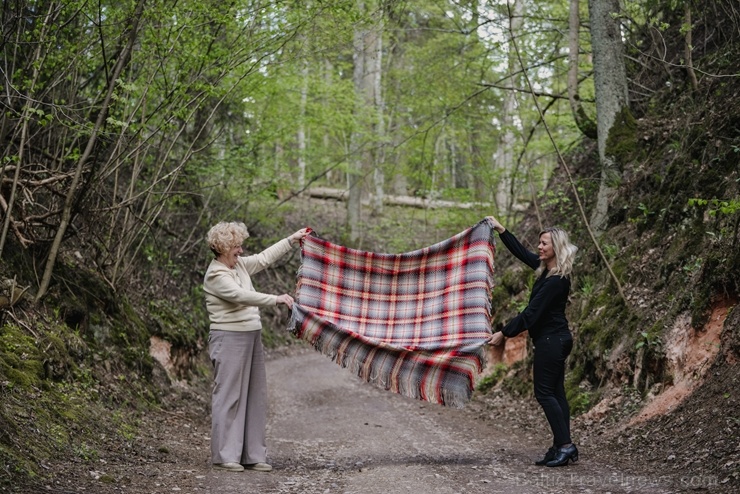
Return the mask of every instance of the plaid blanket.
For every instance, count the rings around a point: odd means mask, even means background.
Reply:
[[[483,368],[485,357],[484,345],[491,333],[491,298],[495,244],[492,225],[485,220],[447,240],[419,250],[400,254],[389,254],[360,251],[333,244],[314,235],[305,238],[302,244],[302,263],[298,275],[296,302],[293,307],[290,331],[367,382],[409,397],[460,408],[469,400],[473,390],[475,377]]]

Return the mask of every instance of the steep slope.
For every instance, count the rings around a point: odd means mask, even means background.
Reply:
[[[703,479],[703,486],[736,484],[740,475],[737,383],[740,342],[737,304],[740,297],[740,86],[736,61],[740,53],[738,30],[732,19],[711,19],[722,12],[715,4],[695,27],[695,67],[700,67],[698,88],[692,89],[686,68],[681,62],[683,37],[678,28],[665,33],[666,52],[661,60],[635,49],[631,74],[633,86],[642,88],[634,106],[635,119],[621,136],[619,161],[623,164],[622,179],[610,210],[609,228],[598,240],[602,251],[621,283],[626,300],[621,299],[604,263],[579,219],[571,186],[560,169],[542,197],[551,199],[515,226],[517,234],[534,242],[541,223],[565,226],[580,247],[568,316],[577,340],[566,377],[570,402],[576,414],[588,411],[575,422],[589,442],[610,452],[628,471],[683,472],[690,478]],[[588,141],[581,150],[567,157],[588,208],[598,173],[596,156]],[[517,305],[526,300],[527,273],[519,274],[514,266],[512,274],[504,275],[497,293],[500,302],[516,297],[497,317],[500,323],[515,313]],[[507,389],[527,393],[530,389],[520,383],[528,379],[526,360],[514,366],[503,383]],[[499,269],[509,270],[508,261],[499,256]],[[709,36],[714,20],[718,30]]]

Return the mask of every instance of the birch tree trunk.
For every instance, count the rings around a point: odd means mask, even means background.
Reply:
[[[347,218],[350,235],[350,241],[354,243],[359,240],[360,233],[363,162],[364,153],[361,149],[365,135],[362,120],[364,109],[362,94],[364,86],[365,60],[365,47],[366,27],[359,22],[355,28],[353,43],[353,83],[355,91],[355,127],[352,132],[351,141],[350,167],[348,173],[348,187]],[[364,2],[360,0],[358,4],[358,10],[364,13]]]
[[[333,65],[329,60],[325,60],[323,66],[323,77],[327,87],[331,87],[332,81]],[[334,185],[342,179],[341,174],[336,173],[333,167],[326,171],[325,175],[328,184]],[[330,144],[330,135],[328,129],[324,128],[322,136],[322,149],[325,153],[329,150]],[[326,99],[324,101],[328,102]]]
[[[379,8],[376,13],[376,20],[373,25],[372,39],[373,43],[371,65],[372,91],[368,97],[372,97],[372,101],[376,120],[374,125],[377,144],[373,151],[375,196],[373,206],[373,214],[378,215],[382,214],[384,198],[385,178],[384,166],[385,158],[385,116],[384,103],[382,91],[382,60],[383,38],[383,23],[382,12]]]
[[[351,242],[357,242],[360,237],[361,206],[365,173],[372,171],[374,176],[375,194],[377,198],[379,187],[381,198],[375,200],[373,207],[377,208],[378,202],[382,205],[384,175],[379,163],[382,155],[374,145],[384,131],[382,101],[380,90],[381,80],[382,24],[382,10],[373,2],[366,3],[358,0],[358,10],[364,17],[369,17],[368,24],[360,22],[355,29],[353,59],[354,63],[353,78],[356,102],[355,113],[355,129],[352,135],[352,156],[349,180],[348,218]]]
[[[629,111],[629,104],[626,71],[624,63],[624,48],[618,20],[616,16],[619,12],[619,0],[589,0],[589,8],[593,57],[597,119],[597,138],[601,172],[600,183],[596,204],[590,220],[593,231],[597,236],[606,228],[610,204],[621,178],[620,165],[608,148],[607,142],[618,115],[623,111]]]
[[[300,119],[298,126],[297,138],[298,152],[298,164],[299,172],[297,188],[300,192],[305,188],[306,184],[306,128],[305,119],[307,103],[308,87],[309,73],[308,62],[304,59],[301,71],[301,80],[300,107],[299,111]]]
[[[514,144],[515,146],[514,119],[516,108],[516,95],[514,91],[505,92],[502,108],[501,121],[502,132],[499,138],[498,146],[494,158],[494,166],[498,172],[499,180],[496,188],[495,199],[497,214],[505,219],[509,217],[514,200],[512,196],[513,188]],[[509,23],[511,36],[517,36],[522,26],[522,15],[524,8],[524,0],[516,0]],[[515,50],[510,48],[508,58],[508,74],[515,74],[518,63]],[[516,86],[512,80],[512,87]]]

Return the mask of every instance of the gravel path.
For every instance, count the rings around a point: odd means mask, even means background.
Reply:
[[[167,399],[170,408],[141,416],[139,434],[125,445],[114,444],[95,461],[50,465],[58,473],[50,484],[16,491],[24,493],[164,494],[181,493],[236,494],[355,494],[552,493],[655,493],[697,492],[682,485],[680,477],[629,474],[610,463],[611,456],[591,440],[585,431],[574,430],[582,457],[578,463],[559,468],[536,467],[533,463],[544,451],[549,437],[544,417],[532,398],[513,400],[501,392],[476,397],[461,411],[410,399],[367,385],[314,350],[301,345],[270,354],[267,365],[270,406],[268,430],[268,460],[275,469],[269,473],[212,471],[210,464],[210,427],[208,386],[186,389]]]
[[[311,349],[293,355],[270,359],[268,366],[271,408],[268,435],[269,459],[276,470],[268,474],[252,472],[236,473],[208,472],[203,485],[208,493],[329,493],[358,494],[413,493],[436,494],[471,493],[573,493],[577,492],[646,493],[677,492],[663,479],[630,476],[590,460],[588,447],[582,447],[582,461],[565,468],[536,467],[532,463],[545,449],[547,434],[543,427],[545,419],[526,407],[505,413],[494,404],[477,399],[461,411],[405,398],[362,383],[348,372]],[[530,430],[524,426],[530,419],[535,426]],[[511,423],[512,414],[521,420]]]

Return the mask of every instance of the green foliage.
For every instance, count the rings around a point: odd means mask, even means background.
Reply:
[[[256,250],[283,236],[299,215],[322,217],[314,211],[298,211],[289,198],[303,186],[325,185],[343,188],[359,152],[371,157],[358,172],[368,193],[376,166],[385,173],[385,192],[454,200],[491,202],[504,179],[516,206],[538,195],[538,221],[572,220],[566,229],[582,233],[573,197],[556,166],[556,159],[531,96],[518,90],[527,86],[512,50],[503,4],[472,12],[466,3],[413,0],[383,4],[382,113],[357,106],[358,90],[352,80],[355,30],[378,22],[371,9],[362,13],[351,0],[328,2],[249,2],[151,1],[135,20],[132,2],[69,1],[60,3],[49,26],[35,2],[4,2],[6,53],[4,74],[14,93],[1,117],[8,136],[21,136],[21,124],[29,124],[22,161],[16,139],[0,151],[1,167],[21,166],[20,187],[0,272],[18,274],[28,286],[36,280],[59,222],[64,197],[72,191],[75,206],[70,231],[64,236],[44,319],[24,327],[4,318],[0,330],[0,391],[11,398],[0,410],[0,463],[9,471],[32,477],[40,460],[53,453],[36,444],[19,454],[8,442],[37,426],[56,448],[93,462],[103,450],[91,430],[81,434],[79,425],[95,422],[87,408],[144,407],[158,399],[148,383],[155,365],[147,350],[151,336],[158,335],[189,356],[201,350],[208,324],[200,284],[208,251],[202,241],[204,230],[220,219],[243,219],[261,239],[249,244]],[[622,110],[606,144],[629,180],[630,197],[609,222],[631,237],[606,242],[602,249],[620,279],[634,287],[653,289],[656,308],[667,319],[687,310],[698,328],[718,294],[737,294],[740,262],[737,246],[737,161],[740,145],[734,137],[736,86],[731,77],[708,82],[712,93],[680,95],[655,74],[674,76],[679,67],[645,67],[630,79],[645,89],[632,108]],[[592,387],[604,379],[607,358],[617,345],[659,352],[662,324],[649,325],[654,315],[623,304],[608,285],[589,242],[580,242],[575,303],[567,309],[579,337],[568,379],[568,395],[576,414],[599,399]],[[582,143],[565,98],[567,1],[528,4],[518,42],[526,69],[558,144],[572,143],[575,179],[587,207],[591,207],[598,181],[588,157],[594,154],[590,141]],[[491,205],[477,210],[404,210],[391,207],[365,224],[359,247],[404,252],[444,239],[491,213]],[[626,2],[620,20],[631,47],[645,48],[639,32],[658,28],[671,51],[683,41],[669,36],[686,31],[672,11],[679,2]],[[497,323],[524,309],[534,279],[528,271],[499,268],[493,296]],[[76,192],[67,188],[89,140],[115,65],[130,35],[136,47],[113,88],[112,101]],[[482,381],[483,389],[499,383],[521,396],[530,393],[526,361],[502,381],[503,366]],[[595,115],[591,60],[579,56],[579,94],[586,116]],[[710,47],[700,65],[711,73],[733,73],[736,52]],[[265,344],[285,344],[280,313],[265,315]],[[128,441],[135,435],[136,420],[113,416],[113,431]],[[327,218],[325,235],[346,243],[343,222]],[[386,134],[356,132],[382,117]],[[511,169],[501,170],[492,157],[506,150]],[[594,52],[585,28],[580,34],[582,54]],[[264,282],[289,293],[293,279]],[[34,242],[28,249],[19,246],[14,227]],[[298,162],[305,162],[307,183],[298,184]],[[704,10],[695,23],[714,26]],[[293,272],[297,259],[290,259],[280,274]],[[298,146],[299,131],[305,136],[306,148]],[[675,104],[681,113],[664,118]],[[14,402],[34,403],[28,411]],[[588,7],[581,1],[582,20]]]
[[[642,331],[635,345],[635,349],[639,349],[644,347],[653,352],[660,352],[662,345],[662,341],[659,334]]]
[[[115,322],[107,321],[105,315],[90,316],[98,323],[108,325],[109,338],[97,339],[91,330],[86,339],[81,337],[79,328],[73,329],[63,323],[64,308],[58,308],[46,317],[39,315],[32,328],[7,322],[0,326],[0,394],[4,396],[0,414],[3,433],[0,437],[0,460],[9,477],[0,477],[0,488],[33,478],[42,478],[48,474],[40,465],[63,457],[94,464],[100,459],[106,437],[114,436],[129,442],[135,439],[138,427],[135,412],[156,404],[158,399],[148,378],[150,371],[143,361],[148,358],[148,335],[135,327],[142,322],[123,305]],[[173,321],[172,325],[182,325],[181,321]],[[16,447],[22,441],[23,448]]]
[[[651,209],[651,205],[641,202],[636,207],[637,212],[631,212],[631,215],[627,219],[629,222],[638,226],[638,231],[642,232],[654,224],[655,221],[664,217],[668,209],[664,207],[657,211]]]
[[[594,292],[595,283],[592,276],[585,276],[581,281],[579,291],[584,297],[590,297]]]
[[[596,291],[589,297],[585,297],[581,304],[582,309],[578,318],[578,345],[576,350],[586,359],[599,358],[610,351],[622,336],[629,333],[638,323],[639,319],[624,310],[624,305],[619,297],[615,297],[613,291],[608,289]]]
[[[502,381],[506,374],[508,367],[505,363],[500,363],[496,364],[490,374],[485,376],[477,383],[476,388],[479,392],[484,393],[488,392],[499,383]]]
[[[690,259],[687,263],[683,265],[681,269],[688,274],[690,274],[699,270],[700,270],[704,261],[701,257],[699,257]]]
[[[203,311],[193,310],[194,303],[204,307],[204,301],[195,297],[187,297],[173,303],[166,300],[151,300],[148,306],[147,317],[153,324],[151,333],[163,338],[177,347],[188,348],[193,348],[197,346],[197,340],[205,337],[205,329],[203,324],[199,324],[199,319],[204,316]],[[196,314],[201,316],[196,318]]]
[[[540,193],[540,198],[543,207],[550,209],[550,208],[559,210],[561,213],[567,211],[570,207],[571,200],[569,194],[562,190],[555,191],[547,190]]]
[[[494,324],[502,323],[514,316],[525,309],[528,303],[530,293],[535,280],[532,270],[521,271],[509,269],[499,273],[497,277],[498,284],[494,287],[492,294],[492,306],[496,308],[494,320]]]
[[[619,251],[619,247],[617,244],[613,244],[609,243],[611,244],[606,244],[602,246],[602,250],[606,258],[611,261],[615,259],[617,254]]]
[[[588,391],[581,391],[570,395],[566,395],[570,406],[571,414],[574,416],[587,412],[596,401],[593,393]]]
[[[530,359],[525,359],[525,360],[517,362],[512,365],[511,370],[503,379],[501,383],[502,388],[513,395],[522,397],[532,395],[531,374],[529,370],[532,364]]]
[[[710,199],[691,198],[687,201],[689,206],[700,208],[706,208],[707,212],[710,216],[725,215],[733,215],[740,212],[740,198],[728,200]]]

